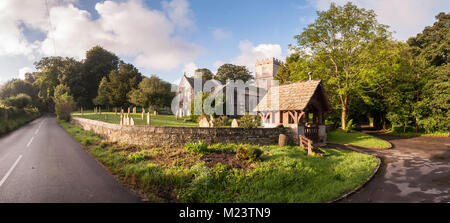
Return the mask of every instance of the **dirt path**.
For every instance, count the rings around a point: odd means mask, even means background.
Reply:
[[[353,146],[349,146],[350,149],[366,152],[377,155],[382,158],[383,163],[379,171],[371,181],[360,190],[340,202],[445,202],[450,202],[450,138],[446,137],[416,137],[410,138],[381,135],[376,136],[386,139],[393,144],[393,148],[388,150],[369,150]],[[331,144],[330,147],[338,147],[342,149],[349,149],[342,146]]]

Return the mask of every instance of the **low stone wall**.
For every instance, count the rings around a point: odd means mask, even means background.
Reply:
[[[202,141],[210,144],[219,143],[248,143],[258,145],[265,145],[278,144],[278,139],[280,134],[285,134],[292,139],[292,132],[285,128],[260,128],[254,129],[232,128],[211,128],[189,127],[140,126],[123,126],[116,124],[107,123],[93,120],[73,117],[71,123],[79,126],[86,130],[91,131],[111,141],[143,146],[158,147],[183,146],[186,142],[195,142]]]

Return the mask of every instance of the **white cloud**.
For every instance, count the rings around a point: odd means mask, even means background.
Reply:
[[[187,42],[177,35],[176,28],[187,28],[193,25],[192,13],[186,0],[177,0],[162,2],[163,10],[148,9],[141,0],[131,0],[120,2],[106,1],[96,4],[95,9],[99,15],[98,19],[92,20],[90,12],[78,8],[71,3],[75,0],[49,0],[49,12],[51,24],[51,31],[45,6],[42,1],[28,0],[23,1],[3,0],[0,4],[0,56],[4,55],[11,56],[15,55],[36,56],[49,56],[54,55],[69,56],[84,59],[86,50],[95,45],[100,45],[120,56],[135,58],[134,63],[139,67],[143,67],[153,71],[167,71],[172,70],[192,60],[203,51],[201,47]],[[43,32],[46,36],[44,40],[30,43],[24,35],[22,25]]]
[[[213,35],[216,39],[220,40],[223,39],[227,39],[231,37],[232,35],[231,31],[226,30],[221,28],[217,28],[213,30]]]
[[[366,0],[350,0],[352,2],[358,6],[368,9],[373,9],[378,16],[378,21],[383,24],[389,25],[392,31],[396,31],[393,36],[401,40],[406,40],[410,37],[414,36],[422,31],[427,26],[431,26],[435,20],[435,16],[440,12],[446,12],[450,11],[450,2],[447,0],[411,0],[407,1],[401,0],[380,0],[376,1]],[[308,1],[319,10],[327,10],[331,2],[335,2],[340,5],[346,4],[349,0],[310,0]]]
[[[182,72],[186,74],[186,76],[194,76],[195,74],[195,70],[199,69],[198,68],[196,64],[192,62],[185,64],[182,70]]]
[[[189,6],[189,2],[185,0],[172,0],[171,2],[165,1],[162,2],[163,9],[165,10],[169,17],[171,21],[173,21],[176,25],[182,29],[191,27],[194,25],[193,18],[193,13],[190,9]]]
[[[24,67],[20,69],[19,70],[19,76],[17,76],[21,79],[25,79],[25,75],[26,73],[30,73],[34,72],[34,69],[29,67]]]
[[[239,65],[243,65],[247,67],[250,71],[254,72],[254,67],[257,60],[274,57],[278,59],[282,59],[282,50],[280,44],[260,44],[255,46],[249,41],[241,41],[239,45],[240,51],[241,51],[239,56],[231,60],[231,63]]]

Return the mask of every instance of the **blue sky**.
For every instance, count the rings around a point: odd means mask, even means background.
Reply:
[[[19,76],[28,71],[33,71],[33,62],[44,56],[60,55],[83,59],[85,50],[97,44],[115,53],[125,61],[135,64],[145,76],[155,74],[167,81],[174,82],[186,71],[190,76],[195,68],[209,68],[214,72],[223,63],[233,63],[247,66],[252,72],[255,60],[267,57],[277,57],[282,60],[288,53],[288,44],[295,44],[294,35],[299,34],[306,25],[314,21],[317,10],[327,10],[331,0],[288,0],[274,1],[252,0],[230,0],[224,1],[208,0],[168,0],[164,1],[148,0],[99,1],[77,0],[48,0],[48,12],[44,0],[26,0],[22,1],[2,0],[0,7],[0,47],[0,81]],[[450,5],[447,1],[439,0],[432,1],[418,0],[403,1],[397,0],[383,0],[377,1],[355,0],[354,3],[361,7],[372,9],[378,14],[380,22],[391,26],[395,38],[403,40],[419,32],[427,25],[432,25],[435,16],[439,11],[450,11]],[[337,0],[337,4],[343,4],[347,1]]]

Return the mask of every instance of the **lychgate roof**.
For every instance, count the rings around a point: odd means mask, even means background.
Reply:
[[[298,82],[276,86],[271,87],[255,109],[255,111],[295,110],[304,110],[316,92],[316,90],[321,91],[325,103],[327,103],[323,106],[329,110],[330,106],[326,94],[322,85],[321,80],[308,80],[310,81]]]

